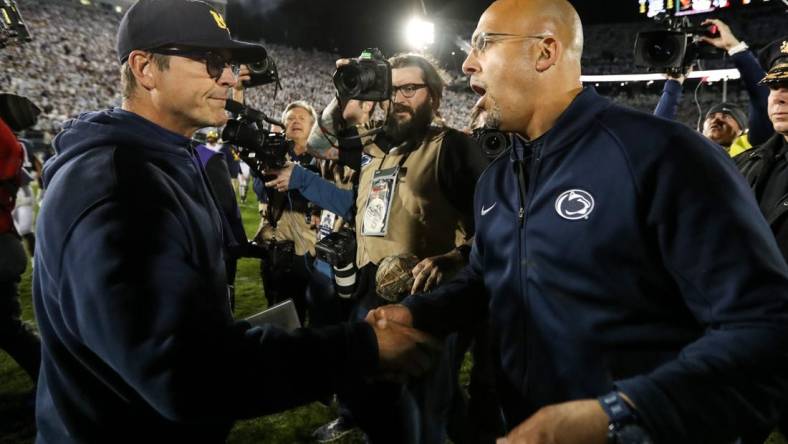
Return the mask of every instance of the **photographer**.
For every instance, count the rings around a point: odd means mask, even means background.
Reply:
[[[259,208],[261,220],[255,239],[259,244],[289,253],[268,255],[268,260],[261,261],[261,274],[266,298],[270,307],[289,298],[293,299],[301,322],[305,322],[308,307],[306,294],[312,277],[312,263],[314,259],[316,238],[316,229],[312,219],[312,211],[307,200],[297,191],[280,192],[266,189],[261,181],[255,177],[253,186],[260,202]],[[296,101],[287,105],[282,116],[286,137],[293,142],[293,146],[286,156],[288,161],[303,166],[310,167],[315,164],[315,160],[307,151],[307,139],[317,119],[314,109],[307,103],[302,101]],[[320,291],[318,286],[312,291]]]
[[[412,270],[413,282],[410,291],[430,290],[467,262],[468,243],[473,233],[472,195],[475,183],[485,165],[478,146],[461,132],[441,125],[439,110],[444,84],[438,69],[421,55],[406,54],[390,58],[392,95],[382,106],[388,113],[386,121],[373,125],[383,130],[372,139],[357,125],[362,114],[347,107],[341,110],[341,120],[345,128],[327,128],[327,132],[339,134],[339,155],[363,152],[355,168],[360,168],[357,192],[339,189],[303,168],[289,166],[265,185],[281,190],[296,189],[313,202],[347,219],[355,217],[358,277],[357,297],[360,301],[361,314],[387,302],[376,292],[378,266],[385,258],[405,254],[415,255],[420,261]],[[428,380],[416,381],[405,392],[397,385],[360,386],[346,398],[354,418],[373,442],[441,442],[445,437],[445,413],[452,394],[449,357],[445,356]],[[317,128],[310,138],[310,147],[322,156],[331,148],[322,142],[327,135]],[[338,63],[339,68],[351,62],[341,59]],[[331,105],[323,115],[331,114]],[[451,340],[446,353],[451,354]]]
[[[723,147],[728,154],[733,157],[755,145],[765,142],[773,133],[769,120],[766,103],[769,90],[758,83],[766,74],[745,42],[738,40],[727,24],[717,19],[709,19],[702,22],[702,26],[716,26],[720,33],[717,37],[700,36],[701,41],[725,51],[741,74],[741,78],[749,96],[749,121],[747,122],[744,112],[733,104],[721,103],[711,108],[706,114],[702,131],[704,136]],[[673,121],[676,116],[682,88],[686,73],[682,75],[670,75],[664,86],[663,92],[654,114]]]

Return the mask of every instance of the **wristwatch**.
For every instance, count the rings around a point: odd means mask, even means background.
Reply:
[[[598,400],[609,419],[607,439],[608,444],[652,444],[652,441],[647,431],[641,426],[636,412],[622,397],[616,390],[599,397]]]

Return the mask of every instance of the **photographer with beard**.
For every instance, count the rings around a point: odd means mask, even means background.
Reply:
[[[412,270],[413,282],[410,292],[428,291],[442,282],[445,277],[465,265],[473,232],[472,198],[475,184],[485,164],[477,145],[465,135],[442,124],[439,111],[444,82],[437,68],[422,55],[407,54],[390,58],[393,92],[391,101],[381,104],[388,115],[386,121],[369,126],[384,129],[372,139],[359,124],[362,114],[342,107],[341,119],[327,119],[333,113],[331,104],[324,114],[323,127],[314,130],[309,142],[310,149],[317,157],[331,157],[331,147],[324,144],[326,134],[339,132],[339,157],[344,160],[348,153],[362,153],[355,167],[360,173],[356,192],[341,189],[302,168],[291,165],[280,171],[265,185],[281,190],[296,189],[313,202],[347,219],[355,217],[358,275],[356,297],[359,301],[358,317],[387,302],[376,292],[376,275],[380,262],[392,256],[407,254],[414,255],[420,260]],[[456,379],[451,373],[449,359],[453,341],[449,340],[442,360],[428,377],[410,384],[407,390],[396,384],[360,385],[345,398],[355,420],[373,442],[443,442],[445,438],[445,416]],[[325,128],[342,119],[345,128]],[[338,67],[349,62],[340,59]]]

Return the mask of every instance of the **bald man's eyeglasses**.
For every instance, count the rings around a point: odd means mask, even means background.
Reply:
[[[503,33],[498,33],[482,32],[472,37],[471,44],[471,48],[479,53],[483,53],[487,48],[490,43],[505,41],[512,41],[528,39],[543,39],[550,36],[548,35],[523,35]]]

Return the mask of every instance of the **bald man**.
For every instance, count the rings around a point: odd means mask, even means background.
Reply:
[[[778,402],[788,387],[788,269],[747,185],[726,156],[703,137],[681,125],[618,106],[581,84],[582,25],[570,3],[559,0],[498,0],[484,12],[472,37],[472,51],[463,65],[490,126],[517,134],[515,145],[491,164],[476,186],[474,209],[477,234],[468,267],[456,278],[430,294],[413,295],[400,304],[371,311],[368,317],[400,322],[440,336],[489,316],[499,365],[499,391],[509,433],[500,443],[728,443],[769,430],[776,421]]]

